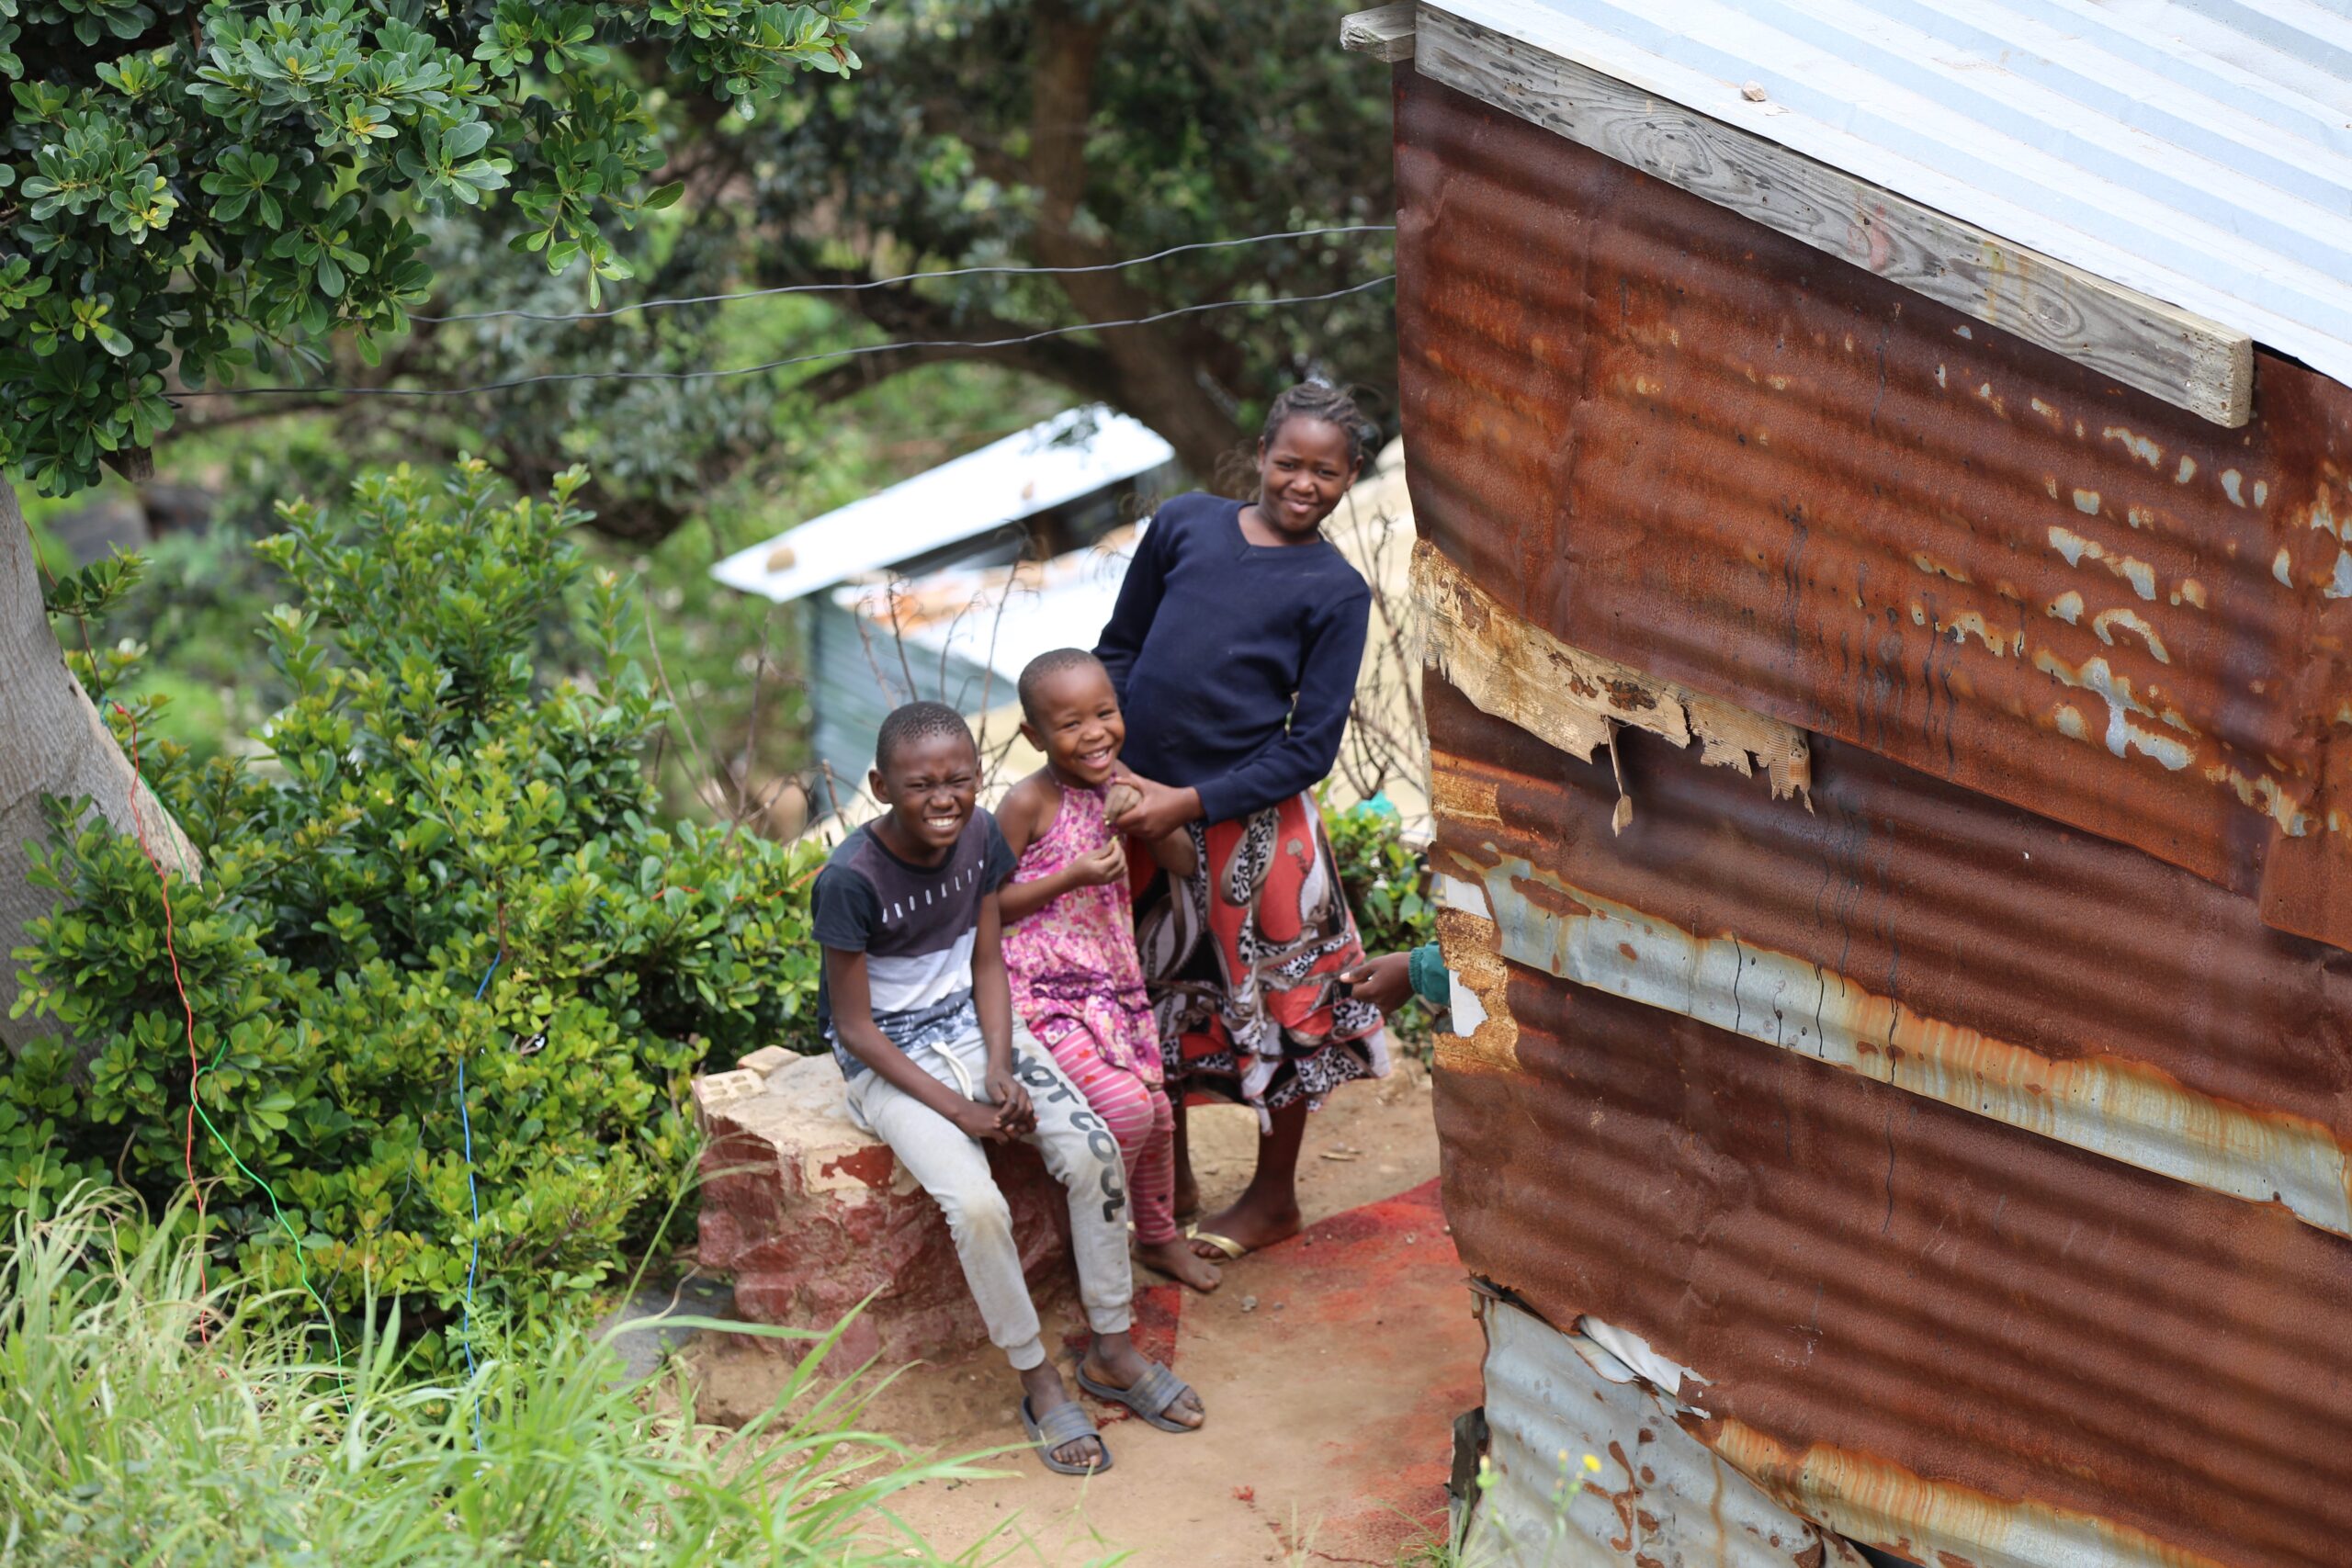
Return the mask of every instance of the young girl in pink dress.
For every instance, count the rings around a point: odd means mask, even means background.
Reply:
[[[1046,755],[1046,765],[1012,787],[997,811],[998,823],[1019,861],[1000,894],[1003,955],[1015,1012],[1085,1095],[1117,1143],[1126,1169],[1140,1260],[1201,1292],[1216,1288],[1220,1273],[1182,1237],[1174,1218],[1173,1113],[1162,1087],[1162,1052],[1137,953],[1125,852],[1107,818],[1135,791],[1114,781],[1125,726],[1107,672],[1091,653],[1064,649],[1030,662],[1019,681],[1025,737]],[[1177,876],[1190,874],[1194,858],[1189,836],[1181,829],[1152,844],[1153,858]]]

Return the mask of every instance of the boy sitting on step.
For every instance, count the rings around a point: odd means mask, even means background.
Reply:
[[[1201,1403],[1187,1384],[1136,1350],[1129,1335],[1132,1284],[1126,1240],[1127,1198],[1118,1147],[1110,1131],[1051,1058],[1013,1020],[1001,948],[998,893],[1014,860],[992,816],[976,806],[982,765],[968,728],[952,707],[921,701],[897,708],[881,726],[870,785],[888,812],[845,837],[813,887],[813,930],[824,951],[819,1019],[845,1076],[852,1117],[883,1141],[942,1209],[990,1340],[1006,1353],[1023,1385],[1022,1421],[1048,1469],[1080,1475],[1108,1471],[1113,1460],[1097,1429],[1048,1359],[1003,1197],[989,1171],[982,1143],[1021,1139],[1034,1144],[1068,1193],[1072,1247],[1093,1340],[1080,1372],[1103,1395],[1189,1427],[1202,1423]]]

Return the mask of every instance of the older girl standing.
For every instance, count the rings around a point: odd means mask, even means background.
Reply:
[[[1306,1117],[1338,1084],[1389,1070],[1380,1012],[1343,994],[1340,975],[1364,958],[1312,791],[1335,762],[1361,667],[1371,603],[1367,584],[1319,530],[1363,467],[1365,422],[1344,392],[1307,383],[1275,399],[1258,446],[1259,494],[1248,502],[1191,493],[1161,505],[1145,534],[1097,651],[1114,685],[1127,725],[1123,760],[1141,797],[1114,825],[1147,842],[1181,827],[1193,838],[1196,865],[1190,875],[1156,874],[1136,897],[1136,941],[1158,1027],[1170,1100],[1199,1091],[1252,1106],[1260,1113],[1261,1146],[1251,1183],[1236,1203],[1202,1220],[1193,1234],[1200,1256],[1238,1257],[1298,1231],[1295,1170]],[[1179,1110],[1177,1201],[1186,1207],[1193,1190]]]

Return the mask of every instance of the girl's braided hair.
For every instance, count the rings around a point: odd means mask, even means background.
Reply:
[[[1324,382],[1309,381],[1295,384],[1277,395],[1270,407],[1261,433],[1261,443],[1270,446],[1290,418],[1304,417],[1325,421],[1339,427],[1348,437],[1351,463],[1361,465],[1369,455],[1378,438],[1378,429],[1362,412],[1352,396],[1343,389]]]

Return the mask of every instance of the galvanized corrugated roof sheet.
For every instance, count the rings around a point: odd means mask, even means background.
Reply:
[[[2057,258],[2233,327],[2339,379],[2352,377],[2352,16],[2310,0],[1447,0],[1442,9],[1773,141]]]
[[[1541,1318],[1499,1300],[1481,1298],[1478,1310],[1487,1333],[1485,1416],[1491,1434],[1491,1473],[1458,1560],[1494,1568],[1623,1568],[1629,1561],[1651,1568],[1867,1568],[1862,1556],[1844,1540],[1792,1513],[1678,1424],[1676,1400],[1658,1393],[1593,1337],[1548,1325]]]
[[[924,558],[1173,462],[1173,447],[1140,422],[1099,405],[1071,410],[723,558],[710,571],[723,584],[783,604],[861,574]]]

